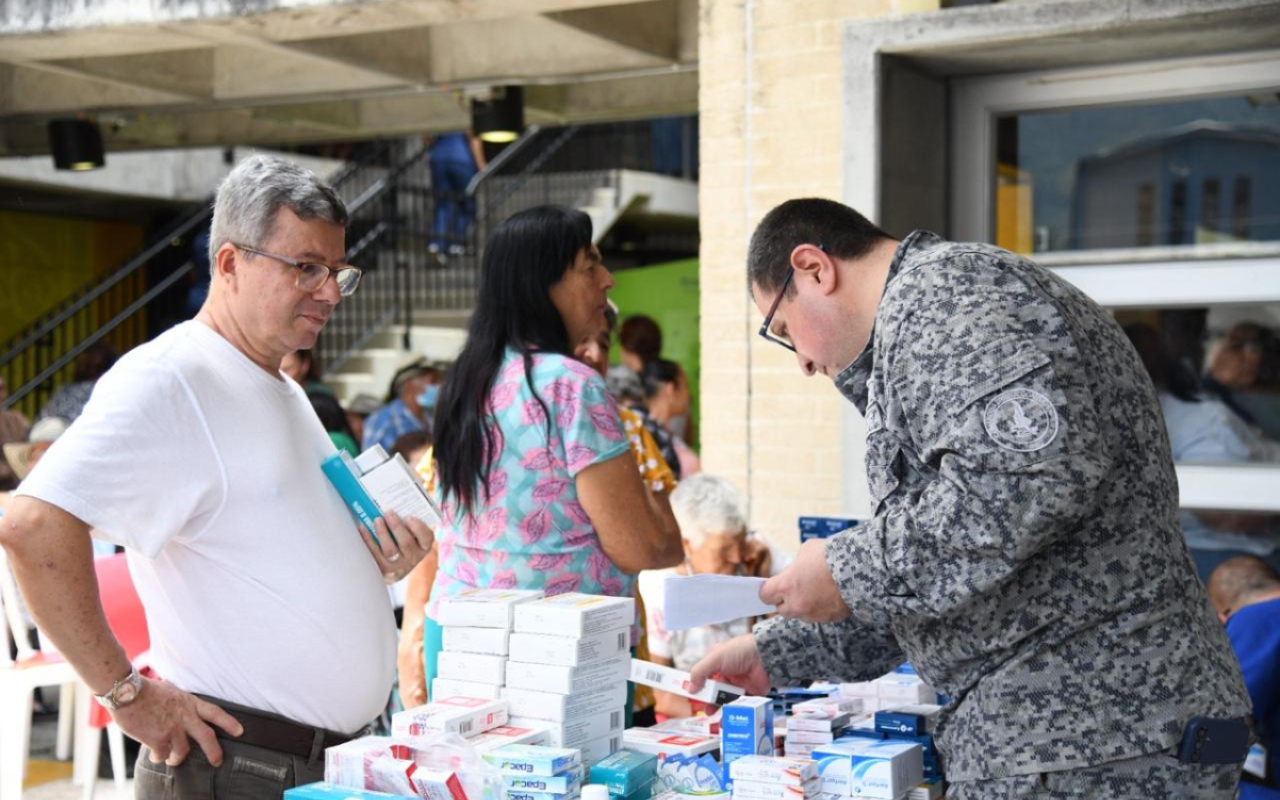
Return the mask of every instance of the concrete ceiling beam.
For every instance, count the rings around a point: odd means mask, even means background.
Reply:
[[[102,56],[39,62],[26,62],[29,67],[59,67],[82,77],[101,80],[105,79],[127,86],[163,92],[191,100],[208,100],[214,96],[214,74],[215,54],[212,48],[202,48],[117,56]]]
[[[677,4],[676,0],[650,0],[625,5],[554,12],[545,15],[548,19],[631,50],[666,61],[676,61],[679,54]]]

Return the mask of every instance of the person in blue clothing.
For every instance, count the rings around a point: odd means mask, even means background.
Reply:
[[[1267,754],[1265,786],[1255,783],[1248,776],[1240,787],[1240,800],[1280,799],[1280,573],[1260,558],[1250,556],[1238,556],[1224,562],[1213,571],[1208,584],[1208,592],[1239,661],[1252,703],[1252,711],[1256,731]]]
[[[432,421],[439,389],[444,377],[441,370],[420,359],[399,370],[393,378],[386,404],[367,418],[364,424],[361,445],[362,451],[376,444],[381,445],[387,452],[391,451],[396,440],[403,434],[418,431],[432,432]]]
[[[475,135],[468,131],[439,135],[431,145],[430,163],[435,209],[432,239],[429,248],[433,254],[461,254],[465,249],[465,235],[475,216],[474,200],[465,195],[466,187],[479,170],[484,169],[486,162],[482,144]]]

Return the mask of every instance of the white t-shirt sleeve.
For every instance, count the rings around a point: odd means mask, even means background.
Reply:
[[[171,539],[194,537],[217,514],[226,492],[225,476],[202,414],[187,384],[170,364],[126,357],[98,382],[84,412],[52,446],[16,492],[53,504],[97,529],[101,537],[153,558]]]

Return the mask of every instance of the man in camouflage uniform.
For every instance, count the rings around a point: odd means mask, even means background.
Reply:
[[[765,584],[762,599],[779,605],[781,615],[715,650],[694,669],[695,685],[716,672],[756,692],[809,679],[870,680],[909,659],[924,679],[951,698],[936,733],[953,799],[1045,797],[1234,797],[1240,765],[1180,762],[1175,755],[1191,717],[1215,718],[1238,732],[1250,705],[1235,659],[1196,575],[1177,522],[1177,487],[1167,436],[1151,382],[1118,324],[1079,290],[1022,257],[988,245],[952,243],[920,230],[896,242],[848,207],[826,200],[795,200],[773,209],[752,237],[749,268],[754,300],[767,319],[760,334],[795,351],[806,376],[821,371],[864,416],[868,430],[866,463],[874,518],[860,528],[803,546],[793,567]]]

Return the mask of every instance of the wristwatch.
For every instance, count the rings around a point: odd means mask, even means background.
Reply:
[[[130,704],[136,699],[142,687],[142,679],[136,667],[131,667],[129,674],[123,678],[116,680],[110,692],[102,695],[93,695],[98,703],[109,710],[114,710]]]

